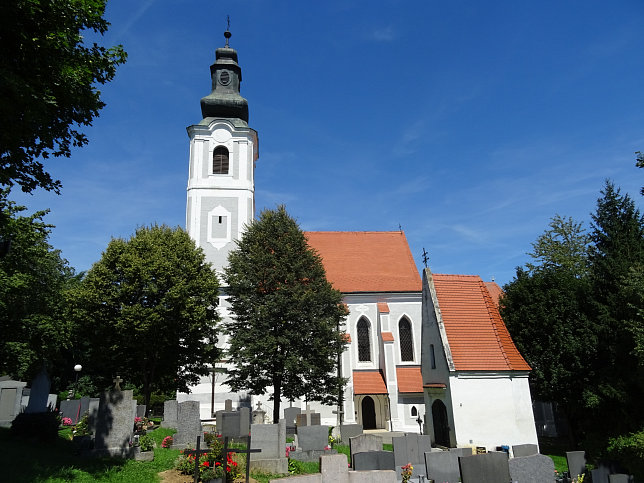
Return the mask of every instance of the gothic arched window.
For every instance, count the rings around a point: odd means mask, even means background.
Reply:
[[[213,174],[228,174],[229,170],[229,152],[227,148],[223,146],[218,146],[213,153]]]
[[[406,318],[402,318],[399,323],[399,338],[401,358],[402,361],[414,361],[413,346],[412,331],[410,321]]]
[[[370,340],[370,324],[365,318],[361,318],[358,322],[357,326],[358,346],[358,360],[361,362],[367,362],[371,361]]]

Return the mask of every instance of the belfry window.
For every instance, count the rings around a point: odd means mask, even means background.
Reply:
[[[223,146],[218,146],[213,153],[213,174],[228,174],[229,170],[229,152],[227,148]]]
[[[413,344],[412,331],[410,321],[406,318],[402,318],[399,323],[399,337],[400,345],[401,361],[414,361]]]
[[[358,322],[357,326],[358,344],[358,358],[359,362],[367,362],[371,361],[370,340],[370,324],[365,318],[361,318]]]

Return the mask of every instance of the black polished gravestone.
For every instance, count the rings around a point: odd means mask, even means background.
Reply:
[[[366,452],[356,453],[352,455],[353,465],[353,469],[356,471],[383,470],[394,470],[395,466],[394,461],[394,454],[390,451],[368,451]]]

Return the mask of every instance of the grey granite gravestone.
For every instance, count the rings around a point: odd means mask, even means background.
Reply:
[[[163,418],[161,426],[165,428],[170,428],[177,429],[178,406],[178,402],[175,400],[168,400],[164,402],[164,411]]]
[[[234,438],[238,438],[244,434],[240,432],[241,426],[241,414],[238,412],[231,412],[225,411],[218,415],[217,420],[217,428],[222,437]]]
[[[392,452],[379,450],[381,451],[371,451],[352,454],[353,468],[356,471],[379,470],[393,470],[395,466],[394,463],[394,456]]]
[[[356,453],[360,453],[374,451],[382,451],[383,447],[382,437],[372,434],[364,434],[349,439],[349,444],[352,467],[354,467],[353,456]]]
[[[340,426],[340,434],[342,442],[349,442],[351,438],[359,436],[363,434],[363,426],[359,424],[344,424]]]
[[[87,412],[89,417],[88,418],[88,422],[89,430],[93,435],[96,431],[96,422],[98,414],[98,410],[100,405],[100,398],[87,398],[89,399]]]
[[[142,418],[144,418],[146,414],[146,405],[138,405],[137,403],[136,410],[136,416]]]
[[[460,472],[458,460],[459,454],[455,452],[445,451],[439,451],[435,452],[427,452],[424,454],[427,479],[432,479],[435,481],[443,483],[458,483],[460,480]]]
[[[296,420],[297,416],[301,413],[301,409],[298,407],[290,407],[284,409],[284,419],[286,424],[286,428],[287,434],[292,435],[296,433]]]
[[[135,401],[131,390],[115,391],[106,392],[101,396],[96,421],[95,444],[95,452],[99,454],[107,454],[111,456],[126,457],[133,456],[129,444],[132,439],[135,413]]]
[[[13,420],[19,414],[21,409],[22,392],[28,383],[9,379],[4,379],[0,381],[0,427],[10,427]]]
[[[50,385],[50,380],[44,365],[41,370],[32,381],[30,391],[29,401],[25,410],[25,413],[44,413],[47,409],[47,400],[49,395]]]
[[[451,452],[455,453],[459,456],[469,456],[473,455],[472,448],[467,447],[465,448],[449,448],[449,452]],[[431,450],[434,451],[434,449]]]
[[[251,453],[250,457],[252,468],[257,468],[267,472],[279,474],[286,474],[288,471],[288,460],[285,456],[286,444],[286,426],[284,420],[280,420],[278,424],[252,424],[250,428],[251,439],[253,448],[262,450],[258,453]]]
[[[177,449],[183,449],[190,445],[195,445],[197,436],[202,436],[202,427],[200,417],[200,405],[199,401],[184,401],[178,404],[177,419],[177,432],[174,437],[173,447]]]
[[[64,400],[60,402],[59,413],[62,417],[66,417],[71,419],[73,424],[77,424],[81,416],[80,413],[80,400]]]
[[[509,468],[512,481],[517,481],[523,483],[540,483],[553,480],[554,470],[554,462],[550,457],[539,454],[534,454],[529,456],[517,457],[509,460]]]
[[[534,455],[539,454],[538,447],[536,444],[521,444],[519,445],[513,445],[512,448],[513,457],[521,457]]]
[[[610,474],[609,477],[609,483],[631,483],[633,482],[633,478],[631,475],[619,473],[614,473],[616,474]]]
[[[431,451],[431,438],[429,435],[407,434],[406,435],[392,438],[393,448],[396,472],[399,473],[401,467],[411,462],[413,469],[412,478],[416,478],[425,474],[425,467],[424,454]]]
[[[584,473],[586,468],[585,451],[573,451],[571,452],[566,452],[566,456],[570,477],[574,479],[578,476]]]
[[[238,412],[240,415],[240,428],[239,432],[242,437],[246,437],[249,436],[250,430],[250,422],[251,412],[250,408],[246,406],[238,407]]]
[[[463,457],[459,457],[459,465],[462,483],[498,483],[511,481],[510,476],[508,458],[508,454],[504,452],[491,452],[483,454],[479,454]],[[554,479],[554,472],[551,478]]]
[[[224,411],[227,412],[232,412],[233,410],[233,401],[230,399],[226,399],[225,402],[225,406]]]
[[[328,440],[329,426],[324,426],[321,425],[317,426],[308,426],[300,428],[297,435],[297,445],[298,449],[303,451],[314,450],[324,450],[324,448],[328,446]]]

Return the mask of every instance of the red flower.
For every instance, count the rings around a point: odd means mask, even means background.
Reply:
[[[216,462],[215,465],[216,466],[221,466],[221,463],[220,462]]]
[[[209,467],[210,467],[210,465],[209,461],[206,461],[202,463],[202,466]]]

